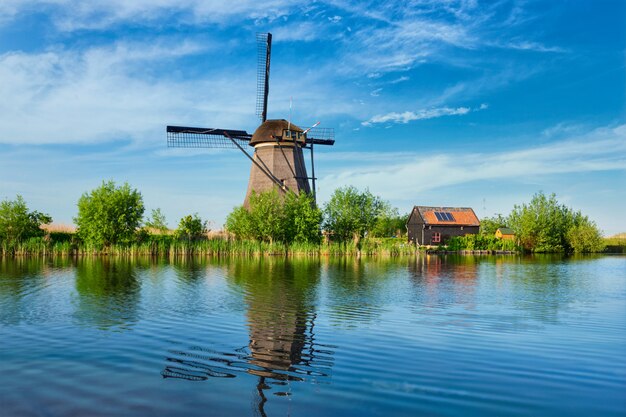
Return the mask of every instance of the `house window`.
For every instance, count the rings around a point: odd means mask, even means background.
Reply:
[[[440,243],[441,241],[441,234],[437,232],[436,232],[432,234],[432,242],[435,243]]]

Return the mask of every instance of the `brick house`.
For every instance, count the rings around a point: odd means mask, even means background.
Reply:
[[[439,207],[415,206],[410,214],[406,225],[407,229],[408,240],[419,245],[444,245],[450,237],[457,236],[463,236],[467,234],[479,234],[480,222],[472,208],[454,207]]]

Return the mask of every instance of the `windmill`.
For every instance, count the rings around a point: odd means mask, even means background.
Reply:
[[[166,126],[168,147],[189,148],[227,148],[238,149],[252,161],[249,181],[244,203],[245,208],[249,206],[249,198],[253,191],[259,193],[275,188],[284,193],[291,192],[299,193],[303,192],[315,194],[314,145],[334,145],[334,130],[330,128],[318,128],[319,121],[311,128],[303,129],[284,119],[267,119],[267,106],[268,102],[271,47],[272,37],[271,33],[257,34],[258,58],[256,112],[262,123],[253,134],[240,130],[175,126]],[[303,150],[308,150],[310,154],[311,176],[308,177]],[[252,156],[246,149],[246,145],[255,148]]]

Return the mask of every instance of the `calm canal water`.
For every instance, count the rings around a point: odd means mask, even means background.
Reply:
[[[626,257],[553,258],[427,256],[401,259],[191,259],[176,261],[105,259],[0,260],[0,416],[108,416],[113,415],[258,416],[624,416],[626,412]]]

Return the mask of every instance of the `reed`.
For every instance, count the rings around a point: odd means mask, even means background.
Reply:
[[[151,235],[143,241],[125,245],[113,245],[106,247],[92,246],[78,240],[74,234],[62,232],[55,232],[42,237],[33,238],[17,244],[0,243],[0,254],[7,256],[35,256],[44,255],[77,256],[103,255],[108,256],[164,256],[173,257],[194,255],[217,256],[348,256],[374,255],[397,256],[414,254],[416,248],[401,239],[384,239],[380,238],[364,239],[357,245],[352,242],[341,243],[331,242],[326,244],[304,243],[297,242],[290,244],[279,242],[272,243],[246,240],[236,240],[219,237],[190,241],[177,239],[170,235]]]

